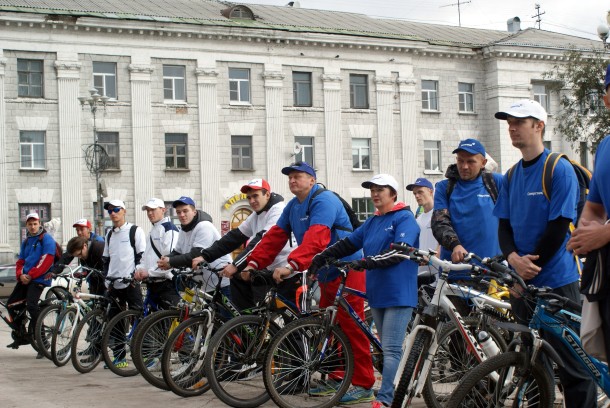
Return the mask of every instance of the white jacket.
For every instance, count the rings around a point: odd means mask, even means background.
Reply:
[[[148,237],[146,249],[143,255],[141,265],[148,273],[150,277],[156,278],[163,277],[169,279],[173,278],[171,272],[160,269],[156,266],[159,258],[152,246],[153,244],[158,252],[163,256],[169,255],[174,248],[177,242],[179,234],[178,228],[172,223],[170,217],[166,217],[155,223],[154,223]]]

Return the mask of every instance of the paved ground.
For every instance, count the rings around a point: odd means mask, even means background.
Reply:
[[[29,346],[22,346],[18,351],[4,347],[11,342],[9,329],[4,323],[0,321],[0,396],[0,405],[4,408],[25,407],[48,408],[62,407],[67,408],[127,408],[131,407],[146,408],[164,408],[176,406],[183,408],[213,408],[226,407],[214,395],[211,391],[199,397],[184,399],[169,392],[165,392],[154,388],[139,376],[126,378],[120,377],[107,370],[103,369],[101,365],[89,374],[79,374],[70,364],[58,369],[49,359],[35,360],[35,351]],[[412,407],[426,407],[422,400],[418,400]],[[361,404],[352,406],[358,408],[368,408],[371,404]],[[273,407],[274,403],[270,402],[262,407]]]

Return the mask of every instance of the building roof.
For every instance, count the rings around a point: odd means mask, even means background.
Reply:
[[[495,44],[542,48],[566,49],[573,48],[585,51],[604,48],[599,41],[530,28],[514,33],[505,31],[480,29],[414,22],[402,20],[373,18],[362,14],[289,7],[285,6],[255,5],[251,4],[243,5],[253,12],[255,19],[229,19],[221,14],[222,10],[238,5],[240,3],[211,0],[97,0],[93,2],[89,0],[0,0],[0,14],[4,12],[18,12],[51,15],[57,14],[69,16],[199,25],[206,26],[220,26],[276,30],[299,33],[322,33],[334,35],[348,35],[414,41],[421,41],[441,45],[478,48]]]

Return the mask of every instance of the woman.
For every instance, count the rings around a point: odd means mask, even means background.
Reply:
[[[403,202],[397,202],[398,183],[391,175],[379,174],[368,181],[362,183],[362,187],[369,189],[376,211],[374,216],[368,219],[348,237],[338,242],[313,258],[309,273],[312,274],[325,265],[329,258],[339,259],[362,249],[366,258],[356,262],[366,269],[366,290],[369,304],[383,348],[384,357],[381,389],[380,387],[376,400],[372,402],[372,408],[378,408],[391,405],[394,393],[393,382],[401,356],[402,345],[413,310],[417,305],[417,280],[418,264],[392,254],[390,244],[399,243],[417,247],[420,229],[410,209]]]

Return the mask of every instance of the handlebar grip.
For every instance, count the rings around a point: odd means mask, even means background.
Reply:
[[[578,303],[570,299],[565,299],[565,303],[564,303],[567,308],[571,309],[580,313],[582,312],[582,306]]]
[[[404,252],[410,252],[413,248],[405,244],[391,243],[390,245],[390,249],[396,250]]]

